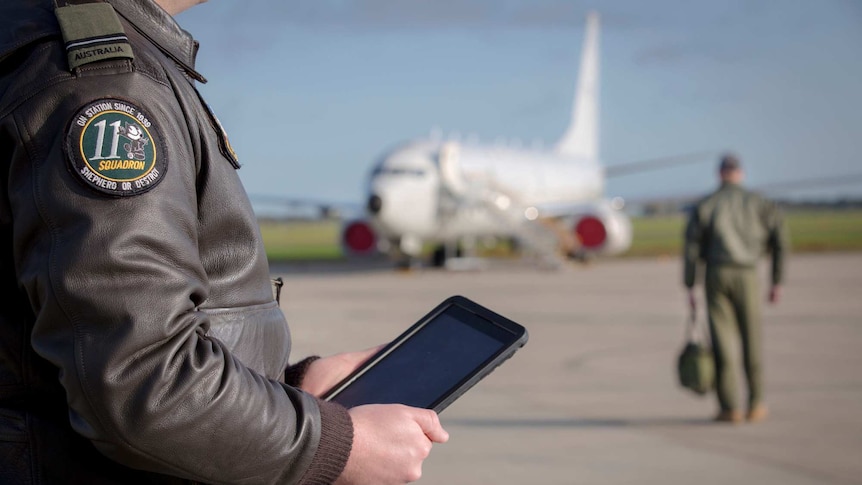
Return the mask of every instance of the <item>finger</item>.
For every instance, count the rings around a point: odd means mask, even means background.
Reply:
[[[349,366],[356,367],[365,362],[376,353],[383,348],[383,345],[373,347],[363,350],[343,353],[336,355],[340,360]]]
[[[424,433],[432,442],[444,443],[449,440],[449,435],[440,423],[438,415],[433,410],[416,409],[416,417],[415,419]]]
[[[378,352],[383,349],[386,344],[382,344],[360,351],[361,359],[365,360],[369,358]]]
[[[362,350],[348,353],[343,355],[357,365],[366,361],[382,349],[385,345],[380,345]]]

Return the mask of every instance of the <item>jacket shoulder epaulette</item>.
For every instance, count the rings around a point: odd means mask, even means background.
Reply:
[[[68,66],[70,71],[87,64],[110,59],[133,59],[134,55],[128,38],[115,10],[110,4],[102,2],[92,3],[70,4],[56,8],[55,13],[60,26],[68,61]]]

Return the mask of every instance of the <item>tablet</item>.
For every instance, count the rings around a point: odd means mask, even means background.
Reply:
[[[339,403],[348,408],[365,404],[397,403],[434,410],[439,413],[513,354],[528,341],[528,333],[524,327],[462,296],[453,296],[444,301],[350,375],[323,395],[323,399]]]

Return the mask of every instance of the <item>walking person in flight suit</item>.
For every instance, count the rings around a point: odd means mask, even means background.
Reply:
[[[699,202],[691,212],[685,232],[684,251],[684,284],[688,291],[688,302],[693,313],[696,309],[695,285],[698,262],[705,266],[704,285],[709,325],[716,370],[717,393],[719,408],[715,421],[737,423],[747,420],[752,423],[767,418],[768,410],[764,400],[762,332],[760,302],[762,298],[759,287],[756,266],[763,253],[771,254],[772,261],[768,302],[777,303],[781,297],[785,256],[788,249],[788,235],[781,213],[776,204],[742,187],[743,173],[739,158],[728,153],[722,157],[719,167],[720,188]],[[738,399],[736,373],[731,352],[732,341],[740,339],[748,393],[747,407],[743,410]]]

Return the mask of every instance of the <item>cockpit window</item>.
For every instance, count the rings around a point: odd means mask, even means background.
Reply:
[[[379,166],[374,169],[372,173],[372,177],[385,174],[388,175],[406,175],[420,177],[425,175],[425,171],[421,169],[416,168],[394,167],[385,167]]]

